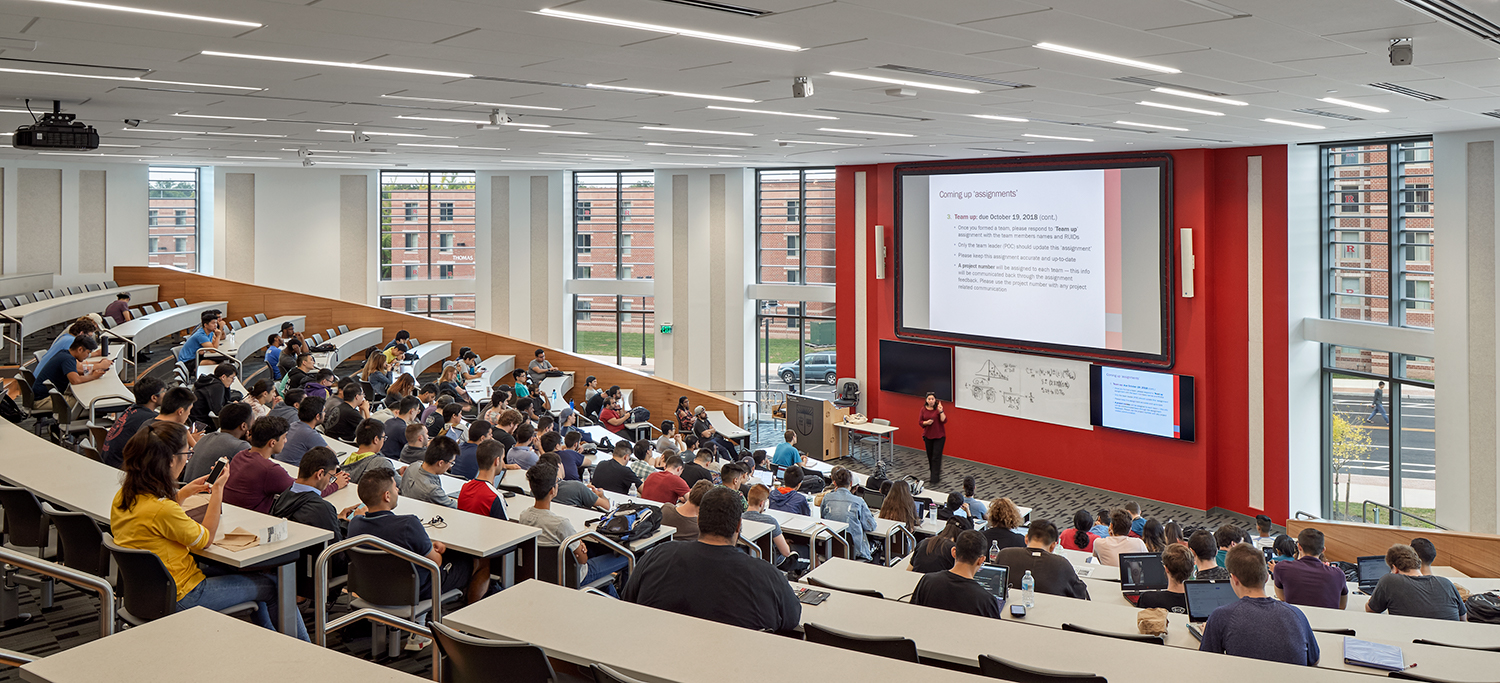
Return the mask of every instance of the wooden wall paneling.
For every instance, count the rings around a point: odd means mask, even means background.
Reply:
[[[1325,557],[1331,561],[1355,562],[1359,556],[1383,555],[1388,548],[1398,543],[1407,544],[1414,538],[1425,538],[1432,541],[1438,552],[1437,565],[1454,567],[1472,578],[1500,578],[1500,535],[1448,531],[1407,527],[1395,527],[1362,523],[1318,520],[1290,519],[1287,523],[1288,534],[1294,538],[1305,528],[1315,528],[1325,533]]]

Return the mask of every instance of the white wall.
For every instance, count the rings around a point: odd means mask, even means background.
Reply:
[[[55,271],[54,286],[60,287],[96,283],[109,278],[108,272],[81,272],[78,259],[79,229],[79,171],[105,171],[105,262],[110,265],[144,265],[146,261],[147,225],[147,166],[139,165],[56,162],[40,156],[38,161],[0,161],[0,169],[3,173],[3,195],[0,199],[0,219],[3,223],[3,234],[0,238],[0,262],[5,273]],[[21,217],[33,211],[60,211],[60,269],[19,262],[17,245],[22,237],[20,230]],[[61,171],[61,206],[40,208],[18,190],[18,170],[23,169],[57,169]]]
[[[1304,511],[1320,515],[1324,474],[1322,445],[1323,441],[1321,381],[1321,344],[1306,337],[1303,320],[1321,316],[1321,211],[1319,187],[1319,147],[1294,145],[1288,147],[1288,313],[1289,317],[1288,362],[1289,419],[1288,442],[1288,512]]]

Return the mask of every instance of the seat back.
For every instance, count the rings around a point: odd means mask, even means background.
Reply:
[[[606,665],[595,663],[592,668],[595,683],[645,683],[639,679],[627,676]]]
[[[103,532],[95,521],[82,512],[63,512],[43,502],[43,510],[57,530],[62,553],[62,562],[65,566],[107,579],[110,569],[110,555],[103,542],[104,536]]]
[[[268,319],[265,313],[257,313],[255,317],[256,322],[264,322]]]
[[[105,288],[111,289],[119,287],[116,281],[112,280],[108,280],[103,283]]]
[[[1165,645],[1165,640],[1164,636],[1146,634],[1103,631],[1065,622],[1061,625],[1063,630],[1099,636],[1109,637],[1124,640]]]
[[[556,675],[544,651],[535,645],[518,641],[506,641],[481,638],[462,633],[441,623],[430,622],[431,631],[438,648],[447,661],[443,669],[445,680],[451,683],[490,683],[500,677],[501,672],[506,683],[552,683]]]
[[[41,507],[40,503],[30,490],[18,487],[0,486],[0,505],[3,509],[8,542],[13,546],[29,548],[46,548],[49,540],[48,526],[49,522]]]
[[[807,623],[802,627],[806,641],[878,656],[917,663],[919,659],[915,642],[909,638],[895,637],[876,637],[860,635],[820,626],[812,623]]]
[[[177,298],[173,300],[174,305],[179,307],[187,305],[187,301],[183,298]]]
[[[817,578],[809,575],[803,577],[803,580],[815,587],[826,588],[864,596],[883,599],[883,594],[878,591],[867,589],[858,589],[842,587],[818,580]]]
[[[337,328],[339,334],[344,334],[349,332],[349,327],[346,325],[338,325]]]
[[[35,398],[33,392],[33,387],[35,382],[35,378],[33,370],[29,368],[21,368],[18,372],[17,377],[18,381],[17,386],[20,396],[20,404],[22,408],[29,412],[35,410]]]
[[[119,571],[119,584],[122,594],[122,606],[132,616],[143,621],[150,621],[174,614],[176,610],[176,586],[175,581],[159,558],[149,551],[122,547],[115,543],[111,537],[105,535],[103,542],[113,558]]]
[[[329,340],[336,336],[335,330],[331,328],[325,329],[324,333]]]
[[[384,606],[413,606],[429,596],[418,596],[420,584],[416,571],[427,571],[415,566],[405,559],[378,549],[355,547],[348,550],[349,567],[347,589],[367,602]],[[440,577],[434,577],[433,581],[439,581]]]
[[[65,289],[69,295],[74,295],[83,293],[84,291],[82,287],[74,286],[70,286]]]
[[[245,316],[240,322],[242,326],[249,326],[255,323],[255,319],[251,316]]]
[[[242,326],[239,321],[230,321],[229,325],[232,331],[238,331]]]
[[[102,288],[102,286],[98,284],[86,284],[85,287],[86,291],[100,291]]]
[[[1006,660],[987,655],[980,655],[978,659],[982,676],[1021,683],[1107,683],[1106,678],[1094,674],[1048,670],[1025,666]]]
[[[880,418],[875,418],[870,421],[874,424],[885,426],[889,426],[891,424],[888,419]]]

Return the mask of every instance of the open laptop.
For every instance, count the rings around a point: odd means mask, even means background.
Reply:
[[[1189,620],[1188,626],[1191,633],[1201,641],[1202,636],[1201,625],[1206,622],[1213,611],[1238,599],[1228,579],[1216,580],[1190,580],[1184,583]]]
[[[770,488],[774,487],[775,483],[774,475],[772,472],[764,470],[756,470],[751,473],[752,476],[762,484]]]
[[[1008,567],[999,565],[992,565],[986,564],[979,567],[974,579],[1000,600],[1003,606],[1008,594]]]
[[[1373,592],[1381,577],[1390,572],[1383,555],[1375,556],[1361,556],[1357,558],[1357,567],[1358,587],[1361,593],[1368,594]]]
[[[1127,599],[1134,602],[1142,592],[1166,589],[1168,584],[1166,572],[1162,563],[1160,553],[1120,553],[1119,558],[1119,570],[1122,591]]]

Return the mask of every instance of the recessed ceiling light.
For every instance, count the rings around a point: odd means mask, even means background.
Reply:
[[[264,134],[238,133],[214,131],[203,131],[141,128],[123,128],[120,132],[145,133],[158,133],[175,134],[220,136],[266,138],[284,138],[289,136],[281,134]]]
[[[588,154],[590,153],[571,153],[549,152],[536,152],[540,155],[555,156],[582,157],[595,159],[602,158],[625,159],[628,157],[617,155],[612,155],[600,153]]]
[[[1058,140],[1086,142],[1093,142],[1095,139],[1045,135],[1039,134],[1022,134],[1023,137]]]
[[[96,157],[112,157],[135,158],[139,159],[148,158],[160,158],[156,156],[147,156],[132,154],[83,153],[81,152],[37,152],[41,155],[81,156]]]
[[[247,156],[228,156],[224,158],[230,159],[253,160],[283,160],[279,157]]]
[[[542,133],[548,133],[570,135],[589,135],[592,133],[581,131],[549,129],[523,128],[521,132]]]
[[[201,51],[201,55],[242,59],[345,68],[426,75],[443,76],[455,78],[472,78],[474,74],[387,66],[371,64],[340,62],[294,58],[211,51]]]
[[[139,148],[140,145],[111,144],[100,144],[99,147],[120,148]]]
[[[1260,121],[1274,123],[1282,125],[1292,126],[1320,130],[1325,129],[1325,126],[1320,125],[1269,118],[1265,118]]]
[[[944,91],[966,94],[979,94],[983,91],[975,89],[933,84],[921,82],[851,73],[834,71],[828,73],[828,75],[861,80],[891,84],[903,85],[911,87],[934,89]]]
[[[51,76],[144,83],[148,83],[229,89],[237,90],[260,91],[264,88],[216,84],[183,82],[132,77],[99,75],[10,68],[0,68],[0,73],[13,73],[17,74]]]
[[[742,158],[742,155],[726,154],[710,154],[688,153],[665,153],[665,156],[707,157],[726,158]]]
[[[754,136],[756,134],[736,131],[727,131],[700,129],[694,129],[660,126],[641,126],[640,128],[644,130],[651,130],[675,132],[719,135],[740,136]]]
[[[1050,51],[1086,58],[1145,69],[1156,72],[1174,74],[1182,72],[1178,69],[1120,57],[1045,42],[1036,44],[1033,47]]]
[[[706,149],[736,151],[745,150],[751,148],[745,147],[710,146],[702,145],[676,144],[655,142],[647,142],[645,146],[681,148]]]
[[[466,146],[443,144],[409,143],[397,143],[397,146],[428,148],[460,149],[490,151],[508,151],[509,148],[499,148],[476,146]]]
[[[388,132],[365,131],[359,131],[364,134],[369,135],[395,137],[427,138],[440,139],[453,139],[454,136],[446,136]],[[357,133],[353,130],[327,129],[318,129],[317,132],[350,135]]]
[[[1358,109],[1378,113],[1389,113],[1390,110],[1378,107],[1330,97],[1319,98],[1319,101]]]
[[[415,120],[437,122],[460,123],[486,125],[492,125],[489,120],[464,119],[429,117],[399,115],[393,118],[408,120]],[[521,127],[549,128],[550,126],[546,124],[523,123],[515,122],[509,122],[502,125]]]
[[[852,143],[841,143],[820,141],[790,140],[777,139],[773,142],[788,144],[805,144],[825,146],[860,146]]]
[[[673,96],[744,103],[757,103],[761,100],[745,98],[684,92],[632,87],[597,84],[585,84],[586,88],[635,93]]]
[[[838,120],[838,117],[789,112],[784,112],[764,110],[739,108],[710,105],[706,109],[772,115],[829,120]]]
[[[981,114],[972,114],[968,116],[982,119],[1022,123],[1030,122],[1028,119],[1015,117]]]
[[[898,137],[916,137],[915,135],[909,134],[846,129],[824,128],[819,128],[819,131],[867,135]]]
[[[439,103],[492,107],[494,108],[525,109],[551,111],[564,111],[564,108],[527,105],[462,100],[416,97],[387,94],[381,96],[382,98]]]
[[[1152,92],[1196,99],[1234,106],[1248,106],[1247,102],[1189,91],[1163,87],[1152,88]]]
[[[1133,126],[1137,127],[1184,132],[1190,130],[1185,128],[1153,124],[1124,121],[1123,120],[1114,122],[1119,125]]]
[[[269,120],[265,118],[243,117],[227,116],[201,115],[178,113],[174,113],[173,117],[196,118],[223,120],[251,121],[264,122]]]
[[[389,163],[357,162],[331,162],[319,160],[316,163],[320,165],[335,165],[348,166],[371,167],[395,167],[397,164]]]
[[[1147,101],[1142,101],[1137,103],[1140,105],[1174,110],[1213,116],[1223,116],[1226,114],[1219,112],[1166,104]]]
[[[633,21],[562,11],[554,9],[543,9],[534,13],[541,15],[655,32],[729,43],[793,52],[805,49],[794,45],[762,40],[665,26]]]
[[[390,154],[386,151],[372,151],[340,150],[309,149],[308,151],[313,153],[324,154],[372,154],[379,155]],[[299,148],[281,148],[280,151],[289,152],[295,152],[300,151]]]
[[[263,27],[260,23],[156,10],[73,0],[31,0],[33,1],[95,9],[109,10],[172,18],[200,21],[256,28]]]

